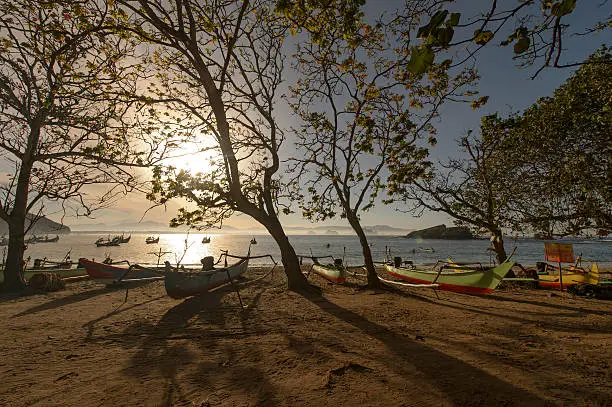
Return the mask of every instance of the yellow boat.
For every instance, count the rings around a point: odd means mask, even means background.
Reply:
[[[563,289],[567,289],[568,286],[579,284],[592,284],[597,285],[599,281],[599,270],[597,264],[593,263],[588,270],[584,268],[574,265],[569,270],[562,270],[561,280],[557,270],[556,274],[552,269],[551,273],[543,274],[538,274],[539,288],[555,289],[561,289],[561,284],[563,285]]]

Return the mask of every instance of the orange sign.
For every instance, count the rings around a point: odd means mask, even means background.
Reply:
[[[545,245],[545,253],[546,261],[556,262],[571,263],[575,261],[574,259],[573,248],[572,244],[566,244],[550,243],[546,242]]]

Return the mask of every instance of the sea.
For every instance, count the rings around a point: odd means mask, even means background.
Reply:
[[[199,264],[201,258],[208,256],[218,257],[224,249],[236,256],[245,256],[250,246],[253,256],[269,255],[270,257],[251,260],[251,264],[281,264],[280,252],[273,238],[267,235],[209,234],[182,234],[174,233],[158,234],[132,233],[130,241],[115,247],[96,247],[95,242],[100,237],[114,237],[106,232],[73,232],[69,234],[61,234],[58,242],[29,244],[24,256],[32,261],[37,258],[57,261],[69,254],[71,261],[86,258],[101,261],[107,257],[117,261],[126,260],[131,263],[150,264],[162,263],[167,260],[174,264]],[[434,263],[438,260],[451,259],[458,262],[479,262],[484,265],[491,264],[496,260],[488,239],[462,240],[407,239],[399,236],[373,235],[369,239],[374,261],[384,261],[386,252],[418,264]],[[343,259],[346,264],[355,266],[364,264],[358,237],[349,235],[310,235],[290,235],[289,238],[298,255],[335,258]],[[575,257],[581,255],[585,263],[595,262],[602,266],[612,266],[612,240],[564,240],[559,242],[572,244]],[[529,266],[545,260],[544,241],[540,240],[521,239],[515,240],[509,238],[504,241],[508,255],[514,250],[513,260]],[[159,244],[145,244],[147,236],[159,236]],[[205,236],[210,237],[210,243],[205,244],[201,241]],[[249,244],[253,238],[258,242],[254,245]],[[3,257],[7,251],[4,246]]]

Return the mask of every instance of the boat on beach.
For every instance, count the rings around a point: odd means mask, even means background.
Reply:
[[[323,264],[319,262],[317,257],[311,257],[313,262],[312,271],[318,275],[334,283],[339,284],[343,284],[346,280],[347,272],[346,268],[343,264],[342,259],[334,259],[334,264]]]
[[[565,270],[563,269],[560,277],[557,269],[559,268],[546,263],[542,267],[542,263],[538,263],[538,271],[537,275],[538,287],[546,289],[561,289],[561,284],[563,285],[563,289],[579,284],[590,284],[597,285],[599,282],[599,269],[597,264],[593,263],[589,269],[587,269],[580,267],[576,264]]]
[[[168,295],[172,298],[179,299],[203,294],[214,288],[229,282],[241,275],[247,271],[250,257],[250,250],[246,257],[229,256],[226,252],[225,255],[227,264],[227,257],[234,257],[240,259],[234,264],[221,267],[217,267],[213,258],[209,256],[202,259],[202,267],[200,270],[178,269],[171,267],[169,262],[165,263],[166,267],[165,278],[165,288]]]
[[[62,261],[55,261],[44,259],[35,259],[32,268],[26,268],[23,273],[25,282],[29,281],[34,275],[42,273],[51,273],[56,275],[62,279],[87,276],[87,273],[80,263],[75,263],[71,262],[68,254]],[[0,270],[0,282],[4,282],[4,270]]]
[[[106,284],[123,281],[132,281],[139,280],[143,281],[163,278],[164,267],[148,267],[137,265],[131,265],[127,262],[122,262],[110,264],[96,262],[82,257],[79,262],[91,278]],[[123,263],[123,266],[119,266],[120,263]]]
[[[423,266],[416,266],[410,263],[402,263],[401,257],[395,257],[393,264],[387,263],[385,266],[387,273],[392,276],[411,283],[422,284],[437,284],[440,290],[471,294],[484,294],[489,293],[495,290],[515,263],[508,260],[494,267],[483,267],[475,266],[471,268],[466,264],[461,265],[459,269],[456,263],[449,264],[447,261],[438,261],[431,269],[427,269]]]

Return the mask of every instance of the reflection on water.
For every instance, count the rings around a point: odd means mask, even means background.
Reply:
[[[116,261],[126,259],[131,262],[146,263],[156,263],[158,251],[171,252],[161,256],[160,263],[166,260],[175,263],[183,257],[181,264],[199,264],[200,258],[211,255],[217,258],[222,250],[228,250],[231,255],[246,255],[253,235],[209,234],[160,234],[159,244],[146,244],[144,239],[151,234],[134,233],[129,243],[114,247],[96,247],[94,243],[96,239],[107,234],[93,233],[72,233],[60,236],[60,242],[54,243],[30,244],[25,253],[32,258],[61,259],[70,249],[72,261],[82,257],[101,260],[108,255]],[[375,261],[383,261],[386,247],[391,250],[391,254],[420,263],[433,262],[450,256],[456,261],[479,261],[486,264],[493,259],[492,253],[486,249],[491,246],[488,240],[451,241],[447,240],[417,240],[391,236],[371,236],[369,240]],[[358,265],[363,263],[359,242],[356,236],[342,235],[293,235],[290,239],[299,255],[309,256],[311,252],[316,256],[332,255],[337,258],[344,258],[349,265]],[[544,259],[544,241],[528,240],[515,241],[508,239],[505,244],[508,254],[516,247],[515,259],[524,264],[533,264]],[[584,259],[596,261],[603,265],[612,265],[612,242],[573,242],[575,255],[582,253]],[[280,253],[273,239],[267,235],[256,235],[257,245],[252,246],[252,255],[271,254],[280,263]],[[202,244],[203,236],[211,236],[211,241],[207,244]],[[269,263],[270,259],[256,259],[253,263]]]

